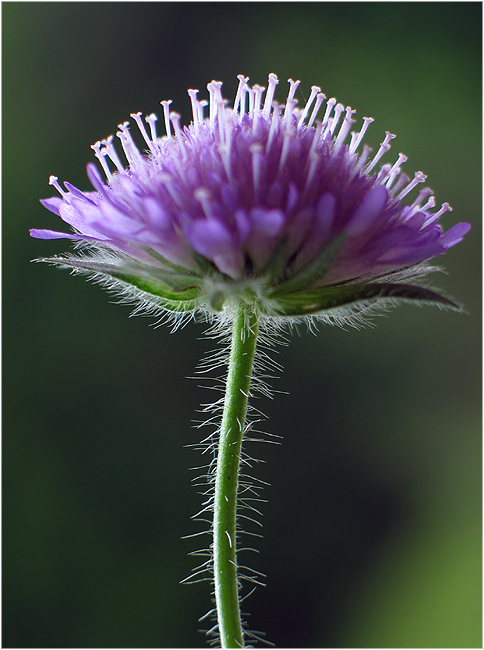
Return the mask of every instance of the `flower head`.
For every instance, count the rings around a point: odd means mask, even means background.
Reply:
[[[326,97],[316,85],[304,106],[298,109],[295,97],[299,82],[289,79],[289,90],[284,106],[274,100],[278,79],[270,73],[266,90],[239,74],[239,85],[232,109],[223,98],[220,81],[208,83],[209,101],[198,99],[198,90],[188,89],[192,107],[192,123],[182,128],[179,114],[170,110],[171,101],[162,101],[165,135],[159,137],[154,113],[143,120],[141,113],[131,114],[144,142],[144,154],[136,144],[126,122],[120,125],[117,134],[129,166],[122,162],[111,136],[91,146],[105,175],[105,180],[92,162],[86,170],[94,191],[83,192],[66,182],[63,190],[54,176],[49,181],[61,195],[41,202],[73,228],[72,233],[33,229],[31,235],[43,239],[69,238],[88,248],[88,255],[57,257],[47,260],[109,281],[152,307],[179,313],[229,313],[233,306],[246,301],[265,318],[317,316],[327,319],[346,319],[379,301],[384,303],[402,299],[426,301],[456,307],[454,302],[412,281],[431,269],[426,263],[463,239],[471,225],[460,222],[444,233],[438,221],[450,207],[447,203],[436,209],[432,190],[423,186],[427,176],[418,171],[411,179],[400,170],[407,157],[400,153],[394,162],[380,164],[395,136],[388,132],[375,154],[362,141],[373,118],[364,117],[358,132],[352,132],[354,110]]]

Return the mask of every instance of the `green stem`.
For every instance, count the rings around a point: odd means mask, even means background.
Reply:
[[[244,643],[239,604],[236,550],[236,514],[240,456],[258,329],[257,316],[252,312],[241,308],[233,323],[232,339],[224,405],[219,444],[215,487],[213,533],[214,537],[213,549],[214,563],[215,592],[220,640],[223,648],[242,648]]]

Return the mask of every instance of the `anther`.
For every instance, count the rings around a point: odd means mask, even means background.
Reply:
[[[271,109],[276,87],[278,85],[279,81],[277,77],[274,73],[270,73],[268,77],[268,86],[265,99],[264,106],[262,113],[265,118],[268,119]]]
[[[170,116],[170,112],[169,107],[172,102],[172,100],[164,100],[159,103],[163,106],[164,113],[164,117],[166,132],[168,139],[171,139],[172,135],[171,136]]]

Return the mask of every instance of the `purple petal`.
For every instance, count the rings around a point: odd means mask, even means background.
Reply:
[[[223,224],[216,220],[206,220],[200,219],[191,223],[187,228],[186,234],[190,245],[197,253],[211,259],[215,256],[229,253],[232,249],[232,235]]]
[[[468,233],[471,228],[470,224],[466,222],[460,222],[451,228],[440,238],[440,242],[445,250],[453,246],[462,240],[464,236]]]
[[[104,194],[105,190],[105,185],[99,172],[95,164],[93,163],[88,163],[87,168],[87,174],[89,179],[95,190],[96,190],[102,194]]]
[[[250,219],[255,233],[274,237],[278,235],[284,225],[285,217],[284,213],[280,210],[275,209],[253,208],[250,213]]]
[[[82,200],[87,201],[95,205],[97,204],[89,197],[87,193],[84,193],[70,183],[66,181],[64,181],[64,185],[69,192],[73,194],[78,198]]]
[[[59,209],[63,202],[63,199],[59,197],[54,197],[47,199],[41,199],[40,201],[43,206],[58,216],[60,216]]]
[[[348,234],[352,236],[356,236],[361,234],[370,228],[383,209],[388,200],[388,192],[383,186],[378,185],[369,190],[347,225],[345,229]]]
[[[57,231],[50,230],[44,229],[37,229],[33,228],[35,229],[30,229],[30,235],[34,238],[46,240],[57,239],[72,238],[72,234],[65,233]]]

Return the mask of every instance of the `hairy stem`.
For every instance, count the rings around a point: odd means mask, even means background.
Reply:
[[[242,648],[244,644],[239,605],[238,582],[236,552],[236,520],[237,498],[240,458],[244,427],[258,331],[257,316],[252,312],[241,309],[234,320],[225,397],[218,452],[215,489],[213,532],[214,536],[213,544],[215,592],[220,641],[223,648]]]

